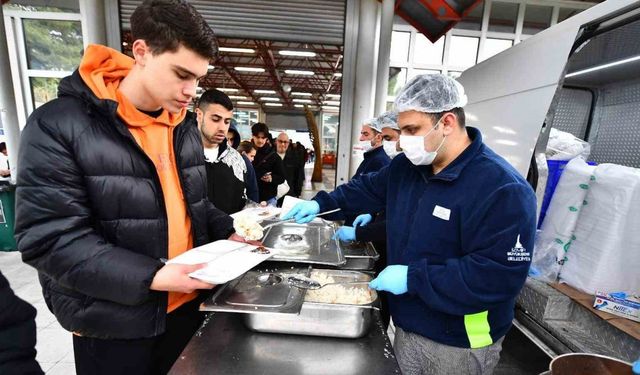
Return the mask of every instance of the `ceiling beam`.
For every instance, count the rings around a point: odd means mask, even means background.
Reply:
[[[262,104],[258,100],[258,99],[253,92],[246,84],[236,73],[233,69],[228,67],[225,62],[221,60],[217,62],[230,78],[250,96],[258,106],[262,107]]]
[[[271,51],[270,50],[268,45],[263,41],[256,40],[255,42],[258,53],[262,60],[267,71],[271,77],[275,90],[279,93],[283,100],[285,105],[290,108],[292,103],[287,93],[284,91],[282,81],[276,66],[275,60]]]
[[[325,91],[323,95],[323,99],[326,99],[326,94],[328,94],[329,93],[336,78],[335,73],[337,73],[339,67],[341,63],[342,56],[343,55],[339,56],[334,65],[333,70],[333,74],[332,74],[328,84]]]

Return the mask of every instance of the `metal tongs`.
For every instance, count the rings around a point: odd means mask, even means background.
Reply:
[[[263,227],[263,231],[264,231],[272,227],[283,224],[293,222],[295,221],[295,218],[290,218],[290,219],[278,221],[274,223],[269,224]],[[319,213],[315,216],[317,217],[337,212],[341,210],[342,209],[339,208],[335,209]]]
[[[321,284],[317,281],[308,277],[301,275],[292,275],[287,278],[287,282],[291,285],[298,288],[303,289],[308,289],[315,290],[323,288],[329,285],[345,285],[368,284],[370,281],[361,281],[339,282]]]

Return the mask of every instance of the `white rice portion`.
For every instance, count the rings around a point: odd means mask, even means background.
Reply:
[[[243,215],[234,219],[234,228],[237,234],[242,237],[248,240],[260,240],[263,236],[263,228],[254,218],[249,215]]]
[[[346,287],[342,285],[331,285],[315,290],[307,290],[305,297],[305,301],[310,302],[336,304],[347,304],[358,305],[367,304],[372,302],[372,295],[364,283],[362,287],[354,286],[350,287]],[[322,285],[329,283],[337,282],[334,278],[325,273],[313,271],[310,276],[313,279],[317,281]]]

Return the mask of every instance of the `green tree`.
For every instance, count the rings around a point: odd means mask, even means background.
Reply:
[[[53,20],[25,19],[23,22],[29,68],[34,69],[64,71],[70,71],[75,69],[78,65],[82,56],[83,46],[81,27],[80,22],[76,21]]]

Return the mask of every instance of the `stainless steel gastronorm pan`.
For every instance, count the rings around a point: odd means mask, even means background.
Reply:
[[[350,338],[358,338],[364,336],[370,329],[373,319],[373,312],[372,308],[377,302],[377,295],[375,291],[371,291],[372,295],[372,302],[364,305],[352,305],[303,302],[299,315],[289,314],[268,313],[256,314],[248,314],[244,316],[246,327],[259,332],[265,332],[304,335]],[[371,281],[371,276],[357,271],[337,270],[315,270],[323,272],[331,276],[337,281]],[[368,288],[365,284],[362,288]]]

